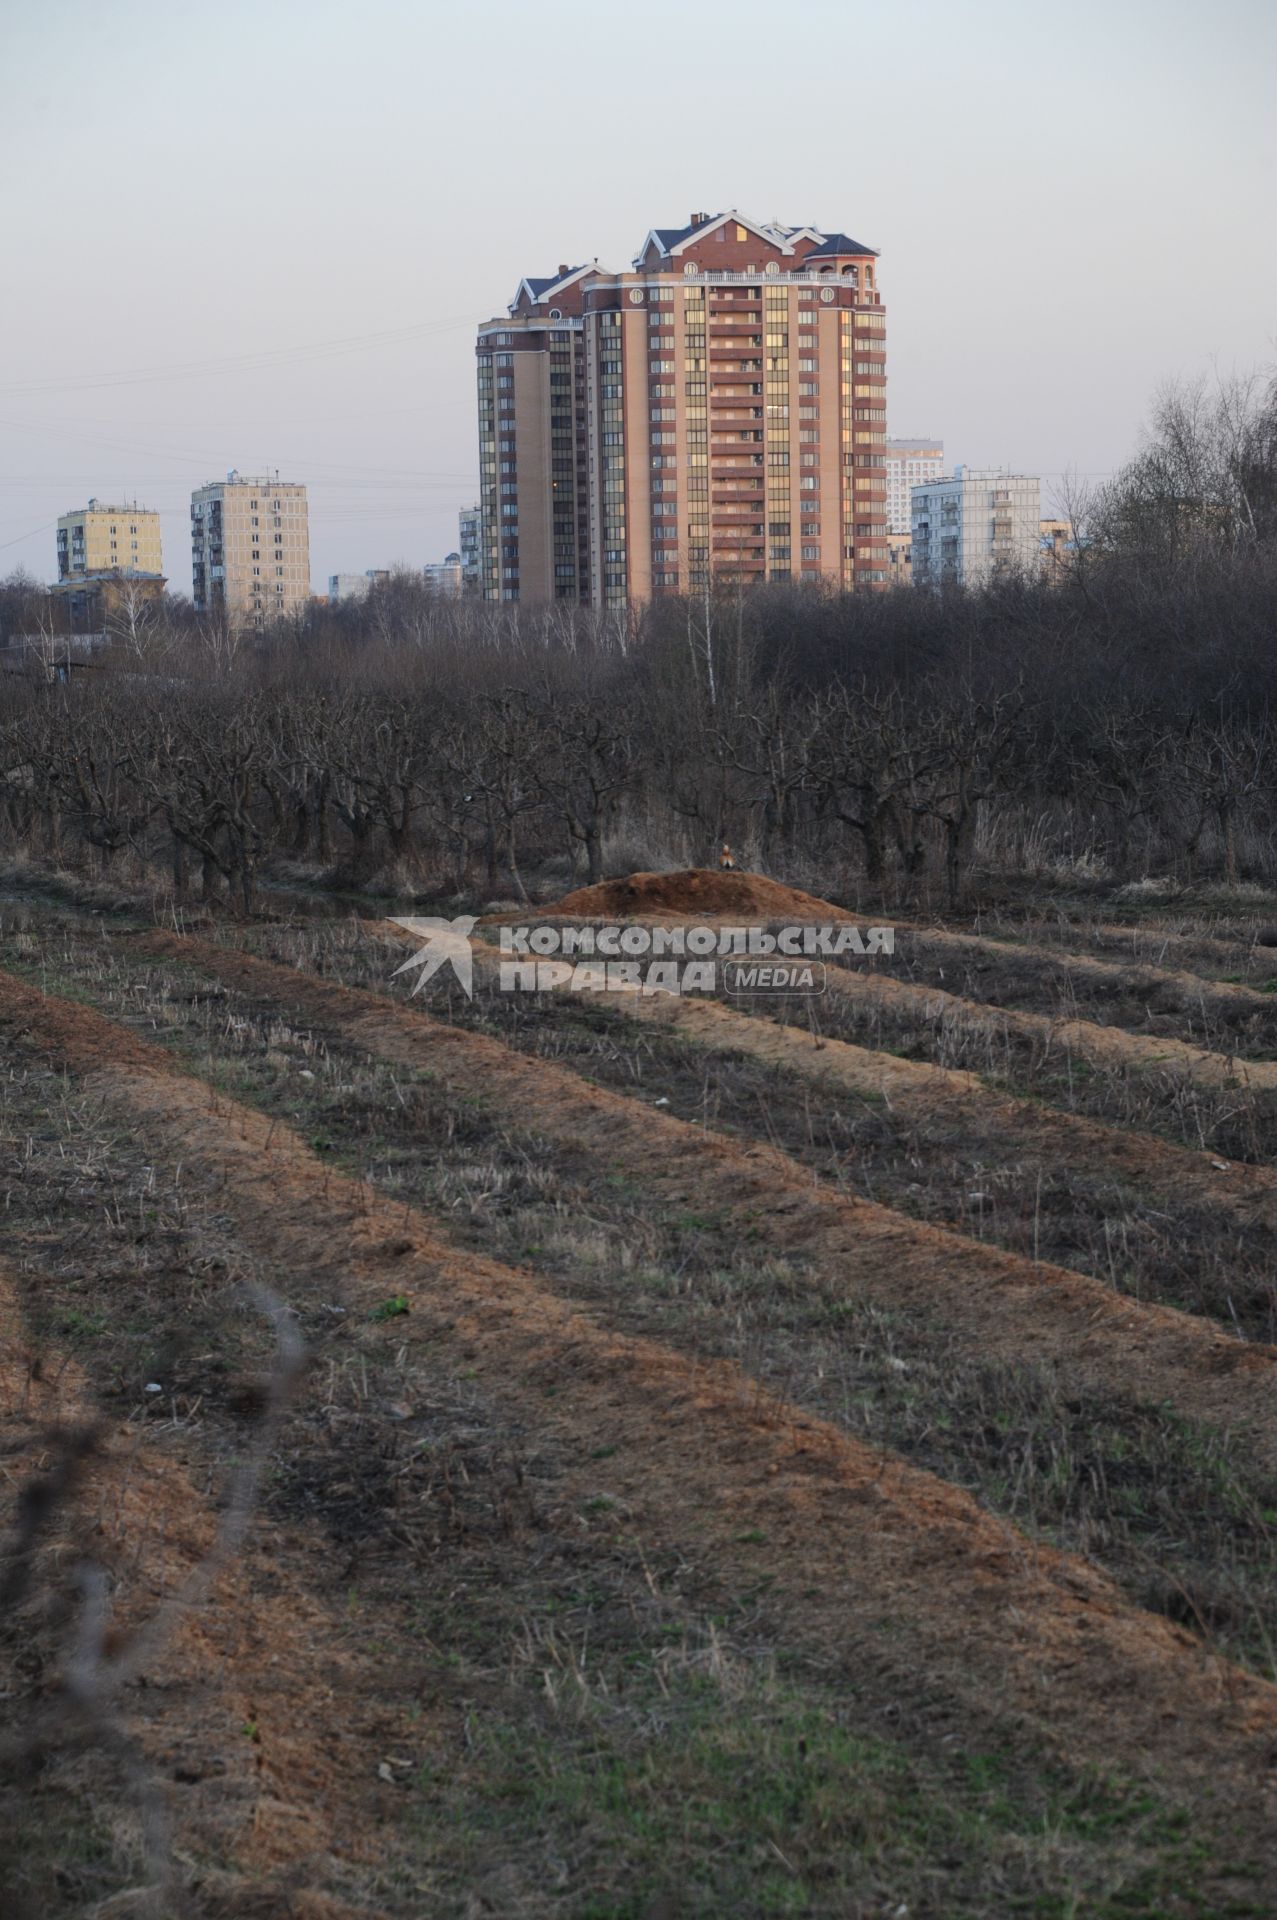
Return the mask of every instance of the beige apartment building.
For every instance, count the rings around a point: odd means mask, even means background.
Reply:
[[[58,582],[78,581],[87,576],[114,573],[162,576],[160,521],[158,512],[139,507],[136,503],[116,505],[103,504],[94,497],[86,507],[60,516],[57,525]]]
[[[885,323],[874,250],[841,233],[758,222],[734,212],[692,215],[687,227],[650,231],[629,271],[615,272],[596,262],[521,282],[507,316],[481,325],[477,342],[481,485],[480,569],[485,598],[621,606],[715,582],[822,580],[844,587],[881,587],[887,583]]]
[[[1072,523],[1068,519],[1042,518],[1039,523],[1039,531],[1042,575],[1050,584],[1058,584],[1074,563],[1077,550]]]
[[[193,600],[198,613],[222,612],[232,624],[261,627],[304,606],[311,596],[307,493],[304,485],[281,482],[277,476],[244,477],[232,469],[224,482],[211,482],[191,494]]]

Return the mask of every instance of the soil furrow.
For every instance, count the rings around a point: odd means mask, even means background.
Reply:
[[[1228,1007],[1270,1016],[1277,1012],[1272,993],[1244,983],[1216,979],[1187,970],[1162,966],[1135,959],[1126,962],[1030,942],[966,933],[935,926],[897,922],[895,931],[942,950],[981,954],[1013,964],[1025,960],[1112,985],[1115,990],[1125,988],[1165,995],[1173,993],[1185,1002]]]
[[[1251,1060],[1211,1051],[1168,1037],[1147,1036],[1078,1019],[1061,1019],[966,998],[939,988],[900,981],[886,974],[831,966],[827,975],[829,990],[857,1002],[893,1009],[905,1007],[932,1023],[955,1019],[1000,1024],[1004,1029],[1070,1050],[1099,1065],[1123,1064],[1139,1071],[1178,1071],[1189,1081],[1212,1086],[1237,1086],[1266,1091],[1277,1089],[1277,1061]]]
[[[212,1876],[179,1872],[167,1895],[191,1913],[293,1913],[314,1920],[339,1920],[356,1909],[301,1882],[377,1856],[361,1833],[370,1795],[348,1760],[366,1742],[394,1745],[404,1732],[403,1714],[387,1703],[373,1663],[345,1630],[339,1604],[324,1604],[314,1572],[327,1556],[324,1539],[277,1528],[268,1543],[258,1526],[189,1607],[173,1603],[214,1547],[219,1519],[217,1498],[201,1488],[224,1478],[191,1431],[156,1437],[97,1408],[91,1384],[76,1361],[34,1339],[24,1323],[21,1298],[42,1282],[0,1266],[0,1424],[8,1489],[52,1486],[81,1435],[90,1436],[78,1469],[51,1504],[26,1562],[26,1587],[7,1621],[6,1688],[23,1699],[48,1818],[65,1826],[51,1838],[45,1891],[28,1835],[12,1849],[17,1875],[9,1884],[7,1848],[0,1848],[0,1879],[32,1920],[53,1907],[58,1850],[74,1850],[71,1806],[85,1797],[71,1759],[80,1743],[80,1720],[60,1691],[83,1600],[77,1590],[86,1552],[110,1577],[110,1613],[98,1669],[105,1678],[138,1634],[160,1632],[137,1677],[107,1692],[102,1724],[138,1743],[142,1775],[96,1765],[91,1798],[126,1830],[138,1825],[141,1793],[163,1797],[182,1859],[217,1858],[225,1866]],[[226,1742],[227,1728],[259,1727],[259,1738]],[[19,1492],[18,1511],[43,1511],[43,1501]],[[299,1685],[320,1663],[325,1685]],[[296,1805],[298,1774],[307,1781],[307,1806]],[[359,1903],[361,1920],[375,1920],[380,1909]],[[288,1890],[271,1900],[280,1874]]]
[[[1149,1769],[1216,1827],[1268,1815],[1277,1786],[1277,1691],[1212,1658],[1184,1632],[1128,1606],[1086,1564],[1029,1543],[981,1510],[967,1494],[853,1443],[833,1428],[765,1397],[732,1366],[692,1364],[649,1342],[618,1338],[555,1299],[518,1270],[456,1252],[422,1218],[329,1168],[285,1128],[223,1098],[156,1057],[143,1042],[86,1009],[53,1002],[5,976],[0,995],[8,1031],[42,1047],[207,1180],[254,1256],[367,1312],[393,1294],[411,1305],[386,1338],[408,1341],[451,1365],[464,1364],[528,1430],[550,1431],[569,1452],[568,1479],[597,1488],[599,1448],[609,1448],[609,1481],[632,1534],[687,1555],[706,1580],[733,1590],[760,1579],[789,1639],[814,1641],[850,1672],[884,1622],[931,1687],[986,1705],[992,1693],[1005,1717],[1069,1758]],[[1253,1847],[1277,1872],[1277,1845],[1266,1832]]]
[[[1240,1342],[1208,1320],[1118,1295],[1102,1280],[1006,1252],[820,1185],[784,1154],[761,1143],[744,1150],[732,1140],[593,1085],[571,1071],[359,989],[344,987],[240,952],[162,932],[139,938],[149,951],[188,959],[224,983],[339,1030],[344,1041],[417,1067],[493,1101],[510,1123],[594,1157],[603,1173],[620,1167],[663,1203],[731,1209],[744,1232],[826,1267],[862,1302],[926,1312],[963,1352],[1057,1368],[1075,1386],[1170,1406],[1185,1416],[1237,1429],[1262,1459],[1277,1465],[1277,1348]],[[786,1065],[810,1057],[861,1073],[861,1090],[929,1088],[931,1069],[829,1043],[817,1049],[805,1036],[702,1002],[607,995],[625,1016],[672,1022],[695,1037],[750,1049]],[[1184,1160],[1208,1196],[1223,1180],[1206,1158],[1120,1135],[1122,1171],[1165,1179]],[[1264,1171],[1237,1169],[1237,1188],[1260,1206],[1273,1204],[1274,1179]],[[1108,1148],[1107,1130],[1095,1127],[1100,1149]],[[963,1095],[967,1076],[951,1075]]]

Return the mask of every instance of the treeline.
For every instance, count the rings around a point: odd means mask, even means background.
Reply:
[[[982,593],[851,595],[787,586],[656,602],[635,618],[445,600],[400,577],[354,608],[317,609],[260,637],[234,633],[162,604],[66,680],[38,655],[0,681],[0,843],[66,866],[149,872],[181,896],[222,897],[251,912],[266,872],[332,884],[517,897],[543,868],[558,881],[661,862],[710,863],[725,840],[741,861],[845,897],[901,899],[942,891],[956,905],[978,869],[1277,880],[1277,437],[1271,393],[1250,393],[1236,434],[1182,392],[1167,397],[1139,460],[1099,499],[1073,502],[1080,540],[1073,565],[1057,584],[1018,579]],[[0,584],[0,624],[11,619],[28,582]]]

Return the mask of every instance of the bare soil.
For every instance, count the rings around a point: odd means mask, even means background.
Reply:
[[[1207,1657],[1192,1635],[1130,1608],[1086,1565],[1029,1543],[981,1511],[968,1495],[857,1446],[829,1426],[761,1397],[734,1368],[693,1366],[650,1343],[621,1339],[565,1307],[517,1271],[458,1254],[417,1217],[334,1172],[285,1128],[209,1092],[162,1061],[118,1063],[118,1029],[83,1007],[57,1006],[6,978],[0,984],[4,1012],[139,1129],[198,1168],[252,1250],[280,1272],[368,1314],[393,1291],[410,1309],[384,1336],[468,1367],[530,1436],[545,1431],[564,1454],[563,1499],[584,1504],[599,1485],[598,1450],[608,1449],[607,1485],[628,1530],[663,1555],[674,1549],[695,1566],[698,1580],[725,1591],[764,1584],[763,1610],[783,1621],[786,1636],[854,1672],[865,1634],[889,1617],[900,1656],[960,1709],[996,1695],[1003,1713],[1070,1764],[1120,1765],[1174,1780],[1203,1807],[1219,1806],[1230,1830],[1245,1821],[1251,1860],[1277,1868],[1267,1817],[1277,1781],[1277,1690]]]
[[[668,914],[697,923],[707,916],[716,918],[741,917],[766,922],[833,924],[851,919],[846,910],[760,875],[736,870],[694,869],[665,873],[639,873],[573,891],[538,915],[603,919]]]
[[[1272,1350],[1224,1326],[1115,1291],[1113,1274],[1069,1270],[906,1215],[901,1168],[888,1206],[852,1192],[798,1122],[846,1097],[916,1129],[883,1133],[906,1158],[966,1118],[996,1156],[1013,1141],[1139,1191],[1189,1234],[1193,1207],[1232,1222],[1247,1262],[1273,1227],[1274,1175],[1006,1092],[972,1072],[860,1047],[711,1002],[543,996],[525,1019],[485,1001],[430,1012],[318,976],[338,948],[267,927],[239,935],[276,958],[162,933],[97,942],[104,972],[74,929],[59,957],[22,934],[43,985],[0,974],[5,1136],[15,1167],[5,1206],[19,1260],[0,1289],[0,1365],[16,1516],[80,1428],[92,1445],[40,1534],[3,1685],[24,1724],[44,1726],[36,1838],[19,1776],[3,1789],[22,1838],[0,1861],[14,1914],[143,1913],[163,1859],[178,1903],[198,1916],[764,1913],[1095,1916],[1265,1914],[1276,1869],[1277,1687],[1223,1655],[1182,1539],[1216,1491],[1244,1557],[1226,1643],[1263,1672],[1276,1521],[1262,1490],[1277,1455]],[[196,1605],[167,1619],[165,1606],[208,1550],[257,1422],[269,1344],[243,1303],[245,1285],[286,1299],[311,1354],[241,1551]],[[744,874],[636,876],[584,917],[829,923],[839,910]],[[163,1644],[112,1701],[109,1727],[71,1732],[65,1682],[85,1613],[77,1566],[87,1546],[111,1585],[106,1661],[159,1618]],[[821,1374],[892,1325],[909,1411],[907,1461],[837,1408]],[[1154,1069],[1129,1032],[952,995],[939,1021],[996,1021],[1046,1047],[1079,1026],[1105,1076]],[[730,1284],[701,1258],[674,1272],[666,1310],[622,1253],[646,1217],[733,1252]],[[415,1115],[396,1135],[421,1176],[360,1145],[376,1114],[306,1093],[327,1050],[325,1082],[386,1061],[376,1090]],[[654,1105],[637,1067],[642,1046],[681,1093],[715,1059],[760,1108],[748,1123]],[[1017,1491],[1096,1472],[1093,1546],[1062,1552]],[[839,969],[838,1003],[897,1007],[929,1032],[935,989]],[[811,1325],[811,1361],[785,1382],[741,1329]],[[1162,1612],[1145,1611],[1112,1523],[1151,1502],[1147,1584]],[[517,1171],[558,1210],[559,1256],[519,1251],[537,1211],[511,1201]],[[354,929],[364,973],[388,986],[399,930]],[[926,1422],[983,1421],[989,1434],[928,1447]],[[174,1845],[145,1851],[146,1810],[167,1815]],[[165,1382],[148,1397],[138,1355],[153,1351]],[[1021,1456],[998,1437],[1030,1412]],[[499,1136],[502,1167],[466,1170]],[[272,1087],[264,1111],[226,1090]],[[777,1292],[823,1316],[766,1307]],[[938,1390],[946,1355],[961,1392]]]
[[[1165,1308],[1116,1296],[1097,1279],[1020,1258],[814,1186],[784,1155],[760,1143],[749,1148],[585,1083],[562,1068],[525,1059],[482,1035],[461,1032],[421,1012],[180,936],[158,933],[144,938],[149,951],[186,954],[228,983],[273,992],[292,1013],[339,1023],[347,1035],[376,1053],[413,1062],[483,1092],[521,1127],[596,1153],[600,1177],[617,1165],[668,1202],[730,1209],[745,1234],[765,1230],[769,1241],[821,1261],[854,1296],[895,1309],[925,1307],[941,1317],[952,1339],[965,1350],[1052,1365],[1073,1384],[1102,1384],[1107,1391],[1171,1405],[1196,1418],[1227,1421],[1245,1431],[1260,1457],[1277,1464],[1276,1347],[1239,1343],[1231,1332]],[[726,1014],[725,1018],[770,1042],[788,1062],[812,1046],[803,1035]],[[1167,1150],[1133,1143],[1132,1163],[1160,1167]],[[626,995],[614,1001],[625,1013],[672,1004]],[[721,1011],[705,1003],[687,1003],[694,1025]],[[1197,1178],[1218,1188],[1220,1175],[1203,1168]]]

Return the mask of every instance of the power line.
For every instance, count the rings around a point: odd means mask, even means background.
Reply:
[[[0,392],[15,394],[86,391],[214,376],[227,377],[365,352],[473,327],[473,318],[420,323],[379,333],[343,337],[329,341],[258,350],[240,355],[173,363],[164,367],[129,370],[77,380],[60,377],[41,381],[0,383]]]
[[[56,522],[50,522],[11,539],[0,543],[0,551],[21,543],[53,529],[56,525]]]

